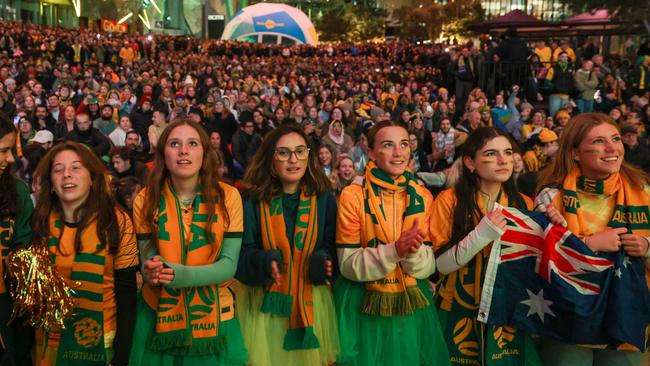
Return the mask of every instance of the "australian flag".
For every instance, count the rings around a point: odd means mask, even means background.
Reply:
[[[646,327],[650,319],[650,295],[646,285],[644,259],[627,256],[623,249],[615,253],[594,253],[577,237],[562,226],[553,225],[544,213],[505,208],[503,212],[507,220],[507,229],[500,239],[494,242],[485,277],[478,320],[492,325],[507,325],[522,330],[572,344],[591,345],[605,345],[610,349],[626,343],[645,351]]]

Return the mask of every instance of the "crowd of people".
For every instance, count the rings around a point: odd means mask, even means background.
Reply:
[[[643,228],[612,228],[610,223],[615,207],[650,203],[650,159],[647,130],[650,125],[650,41],[623,55],[602,54],[589,38],[577,48],[570,39],[526,43],[511,29],[501,38],[454,45],[414,45],[407,42],[281,46],[155,35],[97,33],[4,21],[0,25],[0,271],[12,250],[27,245],[47,245],[57,269],[75,291],[75,312],[65,328],[50,332],[7,321],[11,312],[10,278],[0,282],[0,364],[65,365],[80,361],[96,365],[197,364],[240,365],[493,365],[485,356],[495,345],[494,332],[475,320],[491,244],[505,231],[506,219],[498,207],[544,210],[553,223],[567,225],[594,253],[624,250],[633,260],[650,260],[647,219]],[[644,351],[623,344],[616,350],[580,346],[515,332],[511,336],[526,346],[503,357],[508,365],[642,365]],[[474,347],[470,353],[454,341],[464,320]]]

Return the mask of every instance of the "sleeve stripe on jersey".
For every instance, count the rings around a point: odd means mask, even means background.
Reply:
[[[335,245],[339,248],[350,248],[352,249],[361,248],[361,244],[360,243],[350,244],[342,243],[338,243]]]

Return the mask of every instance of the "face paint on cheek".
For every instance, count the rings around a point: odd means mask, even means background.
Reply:
[[[584,148],[586,149],[582,150],[582,153],[588,155],[597,155],[602,153],[602,150],[597,148]]]
[[[487,158],[481,158],[479,161],[479,163],[487,165],[496,164],[496,159],[494,158],[489,158],[485,157]]]

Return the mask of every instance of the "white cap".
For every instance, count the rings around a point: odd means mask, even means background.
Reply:
[[[46,130],[41,130],[36,132],[35,136],[30,140],[33,142],[42,143],[53,142],[54,137],[52,133],[50,131]]]

